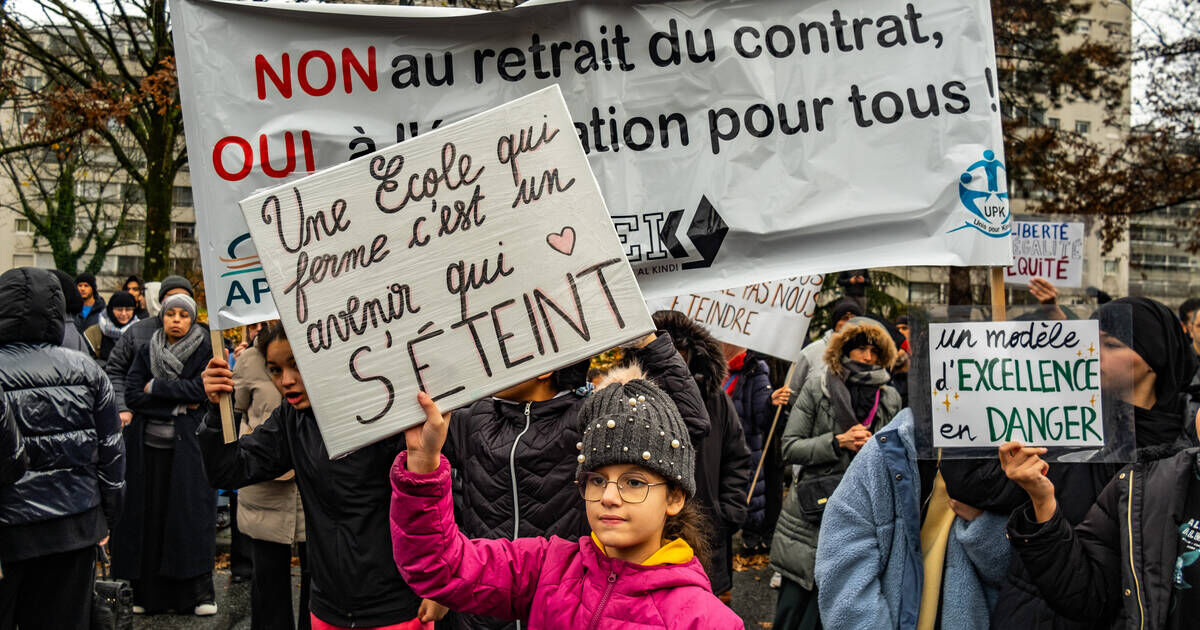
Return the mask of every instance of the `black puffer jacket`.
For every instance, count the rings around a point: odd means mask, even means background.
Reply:
[[[63,337],[64,307],[62,290],[54,276],[44,270],[23,267],[0,275],[0,382],[6,406],[11,409],[28,456],[28,471],[14,484],[0,488],[0,560],[17,560],[84,548],[98,542],[120,514],[124,490],[124,450],[111,385],[99,366],[75,352],[58,346]]]
[[[109,354],[104,367],[116,393],[118,411],[129,411],[124,399],[125,381],[137,355],[148,345],[155,332],[163,326],[158,317],[136,321],[118,340]]]
[[[403,447],[403,437],[392,438],[365,447],[337,460],[330,460],[312,410],[297,410],[284,401],[266,421],[234,443],[224,444],[218,408],[208,404],[207,417],[198,434],[206,469],[213,487],[238,488],[276,478],[294,468],[305,515],[308,561],[311,573],[311,611],[324,622],[343,627],[368,627],[398,624],[415,618],[421,601],[402,579],[393,560],[389,524],[391,492],[389,470],[396,456]]]
[[[1081,523],[1072,528],[1060,509],[1047,523],[1037,524],[1030,503],[1012,514],[1007,534],[1044,597],[1059,614],[1099,627],[1153,630],[1167,628],[1178,539],[1177,530],[1200,449],[1189,449],[1169,458],[1134,465],[1122,471],[1106,486]]]
[[[741,423],[731,399],[721,388],[727,373],[721,345],[701,324],[676,311],[662,311],[653,315],[657,327],[669,333],[677,349],[688,358],[687,365],[698,385],[711,421],[711,431],[696,451],[696,496],[713,523],[712,557],[707,571],[714,593],[723,593],[732,587],[732,536],[747,518],[746,493],[754,466]]]
[[[0,487],[13,483],[22,477],[27,465],[27,459],[19,430],[11,410],[4,402],[2,392],[0,392]]]
[[[519,403],[488,398],[452,414],[449,436],[443,451],[455,469],[455,509],[458,526],[468,537],[492,539],[555,535],[573,540],[589,532],[584,506],[574,483],[578,452],[576,445],[581,439],[579,409],[585,397],[575,392],[565,392],[546,402]],[[646,374],[672,396],[695,442],[709,433],[708,415],[696,384],[668,335],[664,334],[634,353]]]

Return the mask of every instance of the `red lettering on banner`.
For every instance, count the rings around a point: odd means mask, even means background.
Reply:
[[[254,150],[250,141],[238,136],[228,136],[219,140],[214,147],[212,159],[214,169],[218,176],[227,181],[239,181],[248,176],[253,169],[255,162]],[[275,168],[271,163],[267,137],[264,133],[258,136],[259,153],[257,161],[264,174],[272,178],[286,178],[296,171],[297,158],[294,134],[290,131],[286,131],[283,136],[285,161],[282,168]],[[305,130],[300,132],[301,144],[303,151],[305,172],[314,172],[316,163],[310,131]],[[224,159],[227,155],[233,157],[239,165],[232,171],[225,166]],[[232,145],[240,150],[240,155],[225,150]]]
[[[297,80],[302,91],[311,96],[323,96],[330,93],[338,83],[338,71],[336,62],[330,53],[320,49],[303,52],[297,63]],[[255,67],[257,94],[259,100],[266,100],[268,81],[285,100],[291,98],[293,94],[291,56],[287,53],[282,53],[279,68],[274,67],[263,54],[256,55],[254,62]],[[354,77],[357,76],[363,87],[372,92],[378,91],[378,78],[375,46],[368,48],[365,65],[349,47],[341,50],[341,71],[345,93],[352,94],[354,86]]]

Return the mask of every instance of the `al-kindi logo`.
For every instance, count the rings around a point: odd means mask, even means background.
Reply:
[[[1004,164],[996,159],[994,151],[985,150],[981,159],[970,165],[959,177],[958,191],[960,202],[964,208],[971,216],[960,226],[948,231],[953,232],[965,229],[974,229],[989,237],[998,238],[1008,236],[1011,231],[1009,196],[1007,189],[1007,178],[1000,172],[1005,170]]]

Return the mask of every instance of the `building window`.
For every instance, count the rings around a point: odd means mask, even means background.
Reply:
[[[144,241],[145,226],[145,222],[141,220],[126,220],[120,234],[120,240],[125,242],[140,243]]]
[[[190,243],[195,242],[195,222],[177,222],[173,224],[173,240],[177,243]]]
[[[35,117],[35,113],[30,111],[22,111],[19,116],[19,124],[21,129],[24,129],[30,126],[33,122]]]
[[[1104,260],[1104,273],[1107,275],[1116,275],[1119,271],[1119,261],[1115,260]]]
[[[914,303],[929,304],[937,304],[943,302],[942,291],[943,285],[936,283],[925,283],[915,282],[910,284],[910,302]]]
[[[189,277],[194,276],[199,268],[196,260],[192,258],[172,258],[172,273],[178,275]]]
[[[1058,130],[1060,127],[1061,122],[1059,118],[1055,117],[1048,117],[1047,120],[1046,126],[1052,129]]]
[[[1075,132],[1079,134],[1088,134],[1090,131],[1090,121],[1080,120],[1075,121]]]
[[[1089,33],[1092,21],[1093,20],[1087,19],[1078,19],[1075,30],[1077,34],[1085,35]]]
[[[36,75],[26,75],[22,77],[22,82],[25,89],[33,92],[41,89],[44,84],[43,77]]]
[[[132,256],[122,255],[117,257],[117,274],[121,276],[137,275],[141,275],[143,268],[143,257],[139,256]]]
[[[121,186],[122,198],[127,204],[145,204],[145,198],[144,189],[136,184],[126,183]]]
[[[188,186],[175,186],[173,189],[173,205],[178,206],[189,207],[193,206],[192,188]]]
[[[31,222],[27,219],[19,218],[15,220],[15,232],[18,234],[28,234],[32,233],[32,229]]]

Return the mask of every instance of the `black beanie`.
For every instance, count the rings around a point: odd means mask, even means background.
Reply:
[[[115,317],[113,312],[115,308],[125,307],[137,309],[137,303],[134,297],[129,293],[125,291],[115,291],[106,304],[106,313],[110,320],[116,322]]]
[[[850,352],[853,350],[873,345],[872,341],[866,332],[861,332],[845,340],[842,344],[842,354],[844,357],[849,356]]]
[[[579,451],[577,476],[612,464],[634,464],[654,471],[669,481],[680,486],[689,498],[695,496],[695,452],[690,440],[687,428],[673,400],[661,389],[643,378],[640,367],[635,364],[628,367],[611,370],[598,390],[586,399],[580,408],[579,415],[583,436],[577,447]]]
[[[97,288],[96,279],[94,275],[88,272],[84,272],[77,275],[74,280],[75,284],[85,283],[90,286],[94,295],[96,294]]]
[[[158,299],[160,304],[164,301],[167,293],[172,290],[181,288],[186,290],[189,296],[194,297],[194,290],[193,286],[189,280],[179,275],[168,275],[161,283],[159,290]]]
[[[82,299],[78,292],[76,280],[64,272],[54,269],[49,271],[56,276],[60,284],[65,297],[65,312],[68,317],[80,314],[83,306]]]
[[[855,316],[863,316],[864,312],[857,302],[850,300],[842,300],[834,305],[831,315],[831,325],[836,325],[848,312]]]

